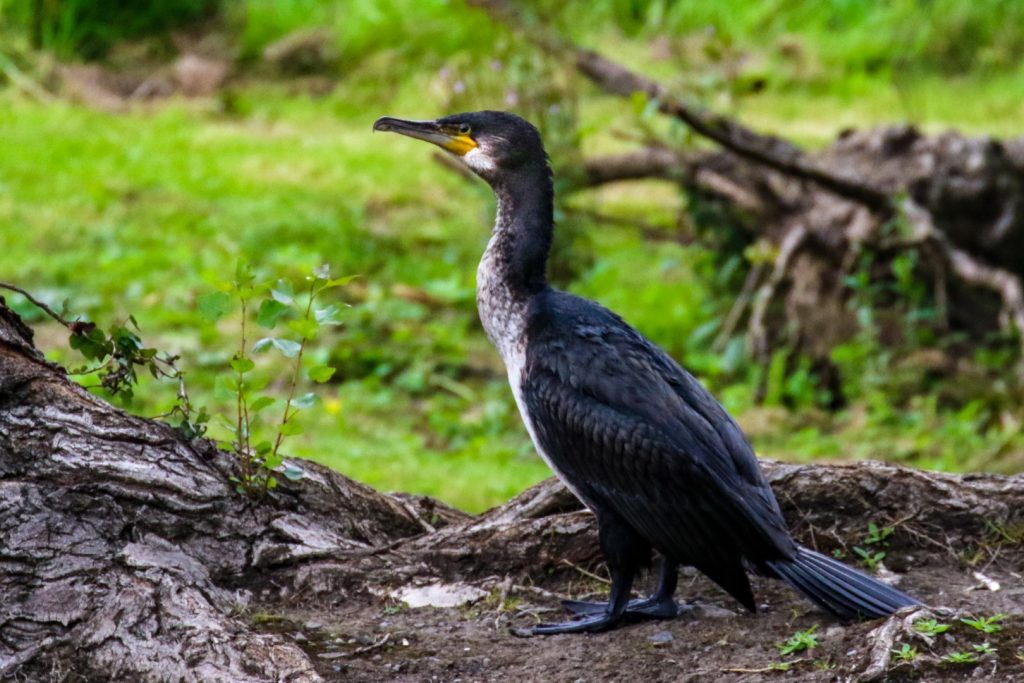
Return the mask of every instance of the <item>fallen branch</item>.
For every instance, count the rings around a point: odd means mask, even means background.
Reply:
[[[841,176],[819,167],[805,155],[800,148],[781,138],[760,134],[727,117],[690,105],[672,94],[658,82],[640,75],[594,51],[581,48],[542,27],[527,24],[518,9],[505,0],[471,0],[471,4],[479,6],[498,19],[516,26],[528,38],[544,50],[571,56],[578,71],[606,92],[624,97],[640,92],[656,103],[659,111],[683,121],[695,131],[741,157],[802,180],[810,181],[835,194],[862,203],[881,215],[891,215],[895,208],[889,194],[867,184]]]
[[[927,607],[913,606],[901,610],[887,619],[878,627],[869,633],[868,637],[872,643],[867,665],[857,679],[858,683],[871,683],[882,679],[886,676],[896,640],[901,637],[908,636],[920,638],[931,644],[931,639],[915,629],[913,625],[917,621],[936,617],[936,613]],[[943,617],[953,617],[951,612]]]
[[[572,569],[586,577],[606,585],[611,585],[611,580],[593,573],[567,560],[563,560],[562,564]]]
[[[359,648],[349,653],[344,654],[345,657],[355,657],[376,650],[385,646],[390,641],[392,634],[387,632],[385,635],[370,644]]]
[[[755,290],[759,290],[759,284],[764,268],[764,263],[758,263],[748,271],[740,292],[729,311],[712,345],[712,349],[716,352],[721,352],[733,334],[739,322],[754,296]]]
[[[909,198],[901,203],[902,214],[908,219],[912,229],[912,237],[900,244],[904,246],[930,242],[937,247],[948,263],[953,272],[968,284],[988,289],[994,292],[1000,297],[1002,304],[1000,319],[1001,327],[1008,332],[1017,331],[1022,353],[1024,357],[1024,290],[1018,277],[1006,270],[986,264],[963,249],[953,245],[945,234],[936,228],[930,212]]]
[[[750,342],[754,356],[763,362],[768,359],[770,348],[765,322],[767,311],[777,289],[786,277],[792,259],[808,238],[809,234],[805,226],[799,225],[790,230],[783,239],[771,272],[765,283],[761,285],[756,294],[749,323]]]
[[[615,155],[591,157],[584,160],[582,184],[569,190],[593,187],[608,183],[631,180],[658,179],[679,180],[685,163],[678,153],[668,148],[653,146],[639,150]]]

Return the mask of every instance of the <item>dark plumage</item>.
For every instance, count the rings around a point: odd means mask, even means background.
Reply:
[[[601,545],[613,579],[609,603],[565,603],[579,617],[572,621],[535,627],[534,634],[602,630],[620,622],[625,614],[663,619],[679,614],[673,596],[678,565],[695,566],[753,612],[755,604],[746,571],[783,579],[818,605],[841,618],[884,616],[917,600],[793,541],[753,452],[737,424],[695,378],[616,315],[595,303],[548,287],[544,274],[553,229],[551,176],[539,134],[528,122],[503,112],[477,112],[420,123],[383,118],[374,126],[434,142],[458,155],[493,187],[499,205],[494,232],[478,271],[478,306],[484,327],[504,359],[516,401],[536,447],[554,471],[597,516]],[[655,549],[664,558],[658,589],[649,599],[628,602],[633,577]]]

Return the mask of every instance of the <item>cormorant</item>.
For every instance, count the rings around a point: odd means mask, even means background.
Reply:
[[[626,615],[642,618],[672,618],[681,612],[673,598],[679,565],[695,566],[752,612],[757,610],[746,571],[784,580],[817,605],[842,619],[883,617],[918,600],[795,542],[749,443],[732,417],[691,374],[612,312],[593,302],[549,287],[545,273],[554,226],[552,174],[539,132],[529,122],[506,112],[482,110],[423,122],[382,117],[372,127],[434,143],[461,159],[492,187],[497,200],[496,224],[477,271],[477,305],[485,332],[502,356],[517,406],[537,451],[566,486],[597,516],[600,545],[612,579],[608,603],[563,602],[577,617],[568,622],[535,626],[533,634],[601,631],[621,623]],[[656,592],[645,600],[629,600],[634,575],[650,560],[652,548],[663,558]]]

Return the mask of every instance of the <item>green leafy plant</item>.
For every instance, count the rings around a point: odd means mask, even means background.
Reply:
[[[341,325],[340,308],[336,303],[319,307],[319,301],[324,292],[348,283],[352,278],[331,279],[328,266],[321,266],[306,276],[298,292],[290,280],[282,279],[275,282],[258,282],[250,266],[244,261],[237,266],[234,280],[223,285],[221,290],[200,297],[197,304],[201,314],[210,322],[215,322],[236,308],[240,311],[238,349],[229,361],[233,374],[221,378],[221,390],[232,395],[236,409],[233,418],[221,420],[231,433],[231,439],[220,444],[237,456],[240,473],[230,478],[238,492],[256,497],[263,496],[278,485],[278,475],[295,480],[305,475],[302,469],[294,465],[285,466],[282,445],[286,437],[302,434],[302,425],[295,419],[299,412],[314,405],[318,397],[313,392],[298,393],[308,347],[318,336],[322,327]],[[260,415],[279,400],[265,391],[270,378],[257,372],[254,356],[274,349],[291,363],[285,387],[287,393],[276,428],[268,438],[259,439]],[[313,364],[306,368],[306,378],[315,383],[327,382],[335,373],[335,368],[322,364]],[[263,336],[250,346],[252,331],[250,318],[255,307],[255,325],[267,331],[284,328],[272,336]]]
[[[991,646],[990,642],[985,642],[985,643],[973,645],[973,649],[978,653],[982,655],[997,654],[997,649]]]
[[[69,331],[69,346],[80,353],[86,360],[86,364],[68,369],[69,374],[85,383],[89,377],[95,377],[99,382],[83,385],[88,389],[100,392],[110,399],[126,405],[131,403],[139,378],[139,371],[147,372],[157,379],[169,379],[178,382],[177,400],[171,410],[160,417],[167,419],[191,439],[204,434],[209,417],[205,410],[193,408],[185,383],[185,375],[177,365],[178,357],[145,345],[139,335],[139,326],[134,315],[105,329],[93,322],[69,313],[69,301],[65,299],[59,312],[24,289],[8,283],[0,282],[0,287],[19,294],[39,310]]]
[[[907,662],[912,661],[919,655],[917,649],[906,643],[903,643],[900,648],[891,650],[892,652],[900,661]]]
[[[894,532],[893,527],[880,527],[872,521],[868,526],[868,532],[863,541],[864,546],[888,546],[887,540]],[[883,551],[873,551],[860,547],[854,547],[853,551],[860,558],[861,564],[870,570],[874,572],[887,554]]]
[[[1004,628],[998,623],[1006,618],[1006,614],[997,614],[990,617],[966,618],[960,618],[961,622],[975,629],[983,632],[987,634],[992,634],[1000,632]]]
[[[778,645],[778,650],[781,655],[786,656],[802,652],[817,647],[818,643],[817,637],[814,635],[818,627],[816,624],[804,631],[798,631],[786,641]]]
[[[874,522],[870,522],[868,526],[868,532],[863,541],[865,545],[889,545],[887,540],[894,532],[893,527],[878,527]]]
[[[977,663],[978,659],[977,654],[970,652],[951,652],[943,657],[943,661],[954,664],[970,664]]]
[[[935,618],[924,620],[919,620],[914,622],[913,626],[916,631],[926,636],[933,637],[949,630],[949,625],[939,622]]]
[[[886,555],[885,551],[872,552],[858,546],[853,548],[854,553],[860,557],[861,564],[871,571],[875,571]]]

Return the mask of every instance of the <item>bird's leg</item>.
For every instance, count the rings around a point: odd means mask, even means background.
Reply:
[[[628,601],[625,612],[628,617],[655,619],[667,619],[674,618],[680,614],[682,610],[673,598],[678,578],[678,564],[664,557],[661,563],[658,581],[655,592],[649,598]],[[607,603],[564,600],[561,604],[576,615],[584,615],[600,613],[606,609]]]
[[[678,564],[663,556],[661,564],[656,591],[646,599],[631,601],[626,610],[628,614],[647,618],[662,619],[674,618],[680,614],[680,608],[673,598],[677,586],[678,576]]]
[[[634,577],[641,563],[650,553],[650,546],[624,522],[612,515],[598,513],[599,535],[602,550],[608,564],[612,580],[609,599],[597,613],[586,614],[567,622],[551,624],[540,624],[529,631],[535,635],[603,631],[614,627],[621,622],[628,603]]]

